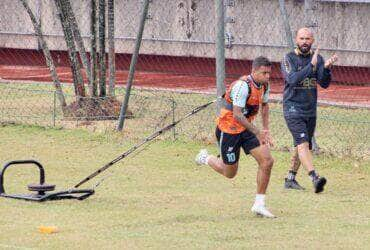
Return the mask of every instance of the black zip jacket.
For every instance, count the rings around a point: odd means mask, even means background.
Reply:
[[[282,62],[281,67],[282,72],[285,79],[284,93],[283,96],[283,108],[284,116],[289,117],[316,117],[317,101],[317,84],[326,89],[330,85],[331,77],[331,73],[329,69],[324,68],[324,59],[319,54],[316,68],[311,63],[313,53],[306,55],[300,54],[297,49],[289,53],[285,56]]]

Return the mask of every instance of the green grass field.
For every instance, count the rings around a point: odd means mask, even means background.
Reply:
[[[103,177],[108,177],[96,190],[96,194],[83,201],[59,201],[36,203],[0,198],[0,249],[230,249],[368,249],[370,244],[370,162],[366,160],[357,161],[346,158],[338,159],[322,155],[315,157],[315,164],[320,173],[328,178],[328,184],[324,194],[313,194],[307,174],[301,171],[298,178],[307,189],[301,192],[284,190],[282,186],[289,162],[289,153],[273,152],[276,163],[273,170],[266,204],[279,217],[271,220],[254,217],[250,212],[255,193],[255,177],[257,166],[251,157],[241,156],[240,170],[236,178],[231,180],[222,177],[208,167],[198,167],[192,161],[199,148],[206,147],[215,154],[217,147],[196,142],[173,141],[169,138],[155,141],[138,154],[130,156],[84,186],[88,188]],[[68,189],[85,177],[129,148],[131,144],[122,134],[108,131],[96,133],[81,129],[69,130],[22,126],[1,126],[0,131],[0,157],[2,164],[9,160],[30,158],[37,159],[46,166],[46,182],[58,185],[57,189]],[[26,193],[26,185],[37,180],[37,169],[17,167],[8,169],[5,178],[5,188],[8,193]],[[37,228],[42,225],[58,227],[59,232],[55,234],[40,234]]]

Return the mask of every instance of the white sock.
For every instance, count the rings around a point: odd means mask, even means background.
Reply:
[[[265,194],[256,194],[255,203],[257,205],[265,205]]]

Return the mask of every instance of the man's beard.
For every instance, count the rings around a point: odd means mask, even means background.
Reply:
[[[304,54],[307,54],[311,49],[311,45],[305,44],[301,46],[298,46],[299,50]]]

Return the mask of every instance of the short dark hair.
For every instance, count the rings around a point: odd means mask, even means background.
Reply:
[[[267,67],[272,66],[272,64],[266,57],[260,56],[256,58],[255,58],[252,63],[252,69],[257,69],[262,66],[266,66]]]

